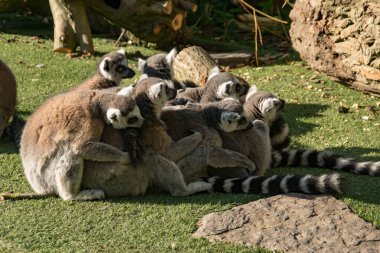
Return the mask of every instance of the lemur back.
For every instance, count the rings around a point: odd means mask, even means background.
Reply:
[[[0,138],[2,135],[4,130],[7,126],[11,118],[14,114],[16,110],[16,81],[14,75],[6,64],[0,60],[0,92],[1,96],[0,103]]]
[[[309,149],[304,149],[298,150],[294,149],[290,149],[290,143],[289,128],[287,123],[281,114],[281,112],[285,104],[285,101],[278,98],[272,93],[262,91],[258,91],[256,87],[252,87],[248,93],[246,98],[247,100],[244,105],[246,116],[251,120],[258,119],[262,119],[270,126],[270,132],[272,148],[272,167],[287,166],[315,167],[332,169],[366,175],[375,176],[380,176],[380,161],[376,162],[368,161],[363,162],[355,161],[354,159],[336,155],[327,151],[320,151]]]

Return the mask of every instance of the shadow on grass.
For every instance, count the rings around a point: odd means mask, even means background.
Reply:
[[[314,129],[319,125],[313,123],[303,122],[297,119],[304,118],[311,118],[322,117],[320,113],[328,108],[328,105],[314,104],[294,104],[290,103],[285,105],[284,111],[283,113],[284,117],[288,123],[291,130],[293,134],[300,135],[304,134]]]
[[[359,161],[380,161],[380,157],[379,155],[371,154],[369,153],[375,153],[379,154],[380,152],[380,148],[373,148],[353,147],[344,147],[343,146],[339,147],[329,148],[328,150],[335,154],[342,155],[342,156],[351,157],[358,160]]]

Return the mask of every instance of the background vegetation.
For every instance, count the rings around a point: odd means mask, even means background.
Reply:
[[[55,198],[9,202],[0,202],[0,252],[255,252],[255,249],[221,243],[212,244],[203,239],[192,239],[191,234],[196,228],[197,221],[207,213],[229,209],[234,206],[256,200],[266,196],[245,195],[201,194],[188,197],[172,197],[165,194],[151,194],[146,196],[117,199],[93,202],[65,202]],[[364,160],[380,160],[380,139],[378,135],[380,125],[379,100],[356,91],[351,90],[331,81],[324,76],[310,70],[301,62],[290,57],[279,62],[273,62],[268,66],[239,68],[232,71],[264,90],[274,92],[287,101],[285,114],[290,124],[294,147],[302,148],[328,149],[338,153]],[[100,56],[114,49],[115,39],[95,38],[96,55],[89,58],[72,58],[52,52],[52,24],[45,24],[43,18],[10,14],[0,14],[0,58],[8,64],[15,74],[18,84],[18,111],[26,119],[44,100],[77,84],[93,73]],[[337,198],[347,203],[356,214],[380,228],[380,187],[379,178],[342,173],[344,180],[345,193]],[[9,139],[0,140],[0,192],[30,192],[31,190],[24,176],[20,158]],[[132,69],[137,67],[136,56],[148,57],[158,51],[140,47],[128,46],[126,50]],[[279,174],[290,173],[300,174],[309,173],[318,174],[330,171],[312,168],[281,168],[270,172]],[[338,107],[343,105],[351,109],[345,114],[338,113]],[[124,84],[132,83],[137,77],[128,81]]]

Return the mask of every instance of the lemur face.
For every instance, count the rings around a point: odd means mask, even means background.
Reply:
[[[214,68],[211,72],[206,83],[206,87],[216,90],[216,95],[219,99],[232,98],[236,99],[247,94],[249,86],[245,80],[226,72],[219,72],[217,68]]]
[[[125,51],[123,50],[118,50],[117,52],[113,52],[105,55],[102,59],[100,63],[98,68],[101,75],[107,79],[118,83],[121,82],[122,79],[134,77],[135,73],[132,69],[128,67],[128,62],[125,56]]]
[[[171,100],[171,99],[175,98],[176,94],[176,90],[170,87],[172,86],[171,81],[167,80],[161,80],[163,81],[154,84],[149,87],[149,90],[148,95],[153,104],[154,104],[159,107],[163,107],[167,101]]]
[[[146,74],[150,77],[157,77],[159,78],[171,80],[174,74],[172,65],[177,52],[175,48],[174,48],[167,54],[158,54],[151,56],[145,60],[139,58],[138,61],[138,68],[142,73]]]
[[[220,123],[219,125],[221,130],[225,132],[231,132],[239,130],[248,129],[250,125],[250,123],[246,118],[245,116],[238,113],[227,111],[225,111],[221,113]]]
[[[106,121],[111,124],[113,128],[117,129],[132,128],[137,128],[142,126],[144,119],[141,115],[139,107],[136,104],[133,99],[122,96],[120,96],[111,103],[110,107],[106,113]]]
[[[250,90],[248,93],[246,98],[245,107],[249,106],[250,107],[251,107],[253,111],[258,109],[264,118],[270,121],[277,117],[278,113],[284,108],[285,104],[285,100],[283,100],[277,97],[273,94],[268,92],[261,91],[257,91],[257,88],[253,87],[252,86]]]

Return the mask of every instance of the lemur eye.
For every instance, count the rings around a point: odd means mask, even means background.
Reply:
[[[123,72],[126,68],[127,67],[121,65],[117,67],[116,70],[118,72]]]
[[[169,94],[169,89],[166,85],[166,90],[165,88],[166,94]]]
[[[239,92],[241,88],[240,84],[236,84],[236,91]]]
[[[127,122],[128,124],[132,124],[137,122],[138,120],[139,119],[135,116],[134,116],[130,118],[129,118]]]

